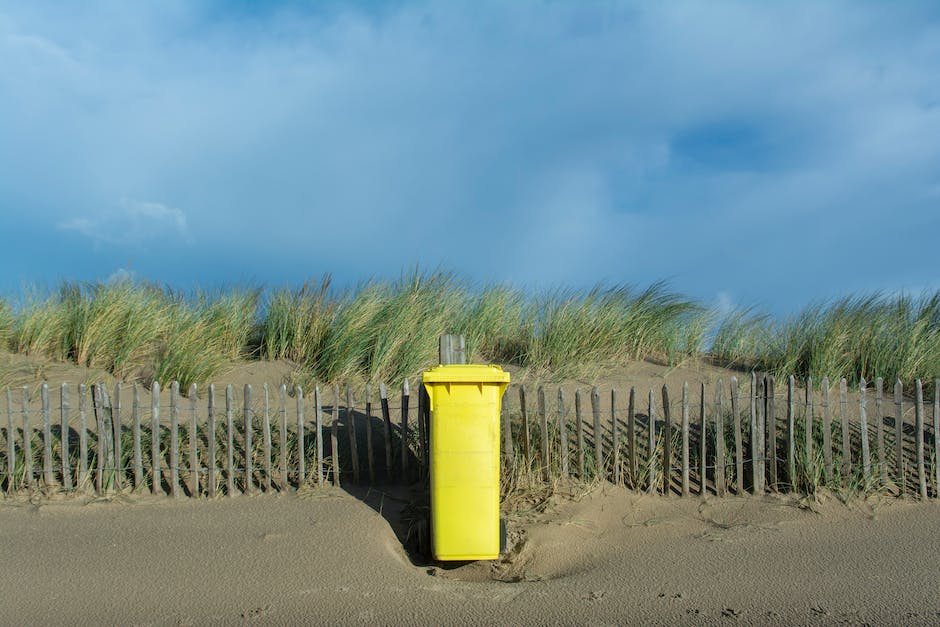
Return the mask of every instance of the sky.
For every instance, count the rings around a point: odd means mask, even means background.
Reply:
[[[448,269],[472,281],[509,283],[527,289],[668,281],[672,289],[722,307],[754,305],[777,314],[850,292],[915,292],[940,288],[940,5],[932,2],[370,2],[0,2],[0,292],[17,294],[26,285],[132,276],[184,289],[239,284],[285,285],[330,272],[341,285],[376,277],[395,278],[413,266]]]

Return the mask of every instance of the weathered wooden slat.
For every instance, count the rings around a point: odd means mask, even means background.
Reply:
[[[34,486],[33,481],[32,430],[29,417],[29,391],[27,386],[23,386],[21,397],[21,412],[23,427],[23,445],[25,472],[24,478],[25,478],[24,484],[28,490],[32,491]]]
[[[144,485],[143,458],[141,442],[140,394],[138,385],[135,381],[133,388],[132,413],[131,419],[132,421],[132,434],[134,481],[134,486],[135,490],[143,489]]]
[[[613,478],[615,485],[622,485],[620,446],[620,435],[619,423],[617,413],[616,390],[611,389],[611,420],[612,448]]]
[[[727,488],[726,471],[726,457],[724,427],[723,396],[723,383],[720,379],[716,382],[715,397],[715,427],[716,439],[715,450],[714,479],[716,495],[725,496]]]
[[[7,493],[13,493],[16,488],[15,474],[16,468],[15,464],[16,456],[16,448],[12,394],[11,390],[7,387],[6,392],[7,436]]]
[[[656,443],[657,439],[656,428],[656,421],[655,417],[656,411],[653,390],[650,388],[648,398],[648,454],[649,474],[648,489],[651,494],[655,494],[657,482],[656,469]]]
[[[170,451],[169,466],[171,480],[170,483],[170,496],[175,497],[179,496],[179,470],[180,466],[179,447],[179,385],[177,381],[171,381],[171,390],[170,409],[171,413],[170,442],[171,447]]]
[[[189,465],[189,475],[188,488],[189,492],[192,497],[199,497],[200,493],[200,482],[199,477],[201,470],[198,454],[198,388],[194,382],[189,387],[187,396],[189,403],[189,424],[188,435],[189,453],[188,457]]]
[[[296,411],[297,436],[298,480],[298,488],[304,485],[307,481],[306,462],[305,419],[305,402],[303,389],[299,384],[294,387]],[[338,387],[337,387],[335,400],[338,404]],[[333,459],[336,466],[338,473],[338,459]]]
[[[591,402],[593,422],[596,476],[601,480],[607,480],[607,471],[605,461],[603,434],[601,419],[600,397],[597,387],[592,387],[590,398]]]
[[[341,483],[340,461],[338,437],[339,433],[339,385],[334,383],[333,390],[333,405],[331,417],[331,453],[332,475],[333,483],[334,487],[340,487]]]
[[[379,387],[380,395],[380,402],[384,425],[384,433],[387,478],[390,482],[393,478],[392,433],[392,428],[391,423],[389,406],[386,387],[384,383],[380,383]]]
[[[843,376],[839,383],[840,405],[840,415],[842,438],[842,468],[841,468],[844,485],[848,485],[849,476],[851,476],[853,463],[852,454],[851,433],[848,412],[847,389],[847,381]]]
[[[318,487],[324,487],[324,482],[323,421],[322,398],[319,385],[314,385],[315,407],[315,419],[316,459],[315,461],[317,469],[316,474]]]
[[[777,433],[776,416],[775,393],[775,378],[772,374],[765,378],[766,392],[766,409],[765,414],[767,426],[768,441],[765,448],[767,461],[770,467],[770,478],[771,488],[775,491],[779,491],[779,481],[777,457]]]
[[[672,460],[672,432],[671,409],[667,385],[664,384],[661,389],[662,395],[664,424],[663,431],[664,442],[663,457],[662,490],[664,495],[668,495],[671,490]]]
[[[637,443],[636,427],[635,404],[636,400],[635,387],[631,386],[628,399],[627,424],[628,454],[628,460],[630,476],[631,488],[635,490],[638,489],[638,466]]]
[[[511,429],[511,423],[509,401],[510,396],[507,388],[500,401],[500,414],[501,412],[500,424],[502,436],[502,457],[506,465],[511,468],[514,464],[515,460],[515,454]]]
[[[77,484],[78,489],[87,489],[89,481],[88,456],[88,440],[86,411],[88,394],[85,383],[79,384],[79,474]]]
[[[244,443],[244,470],[245,482],[244,493],[251,494],[255,491],[253,476],[254,471],[253,462],[254,455],[253,446],[253,425],[254,421],[253,410],[253,393],[251,384],[245,384],[243,394]]]
[[[96,418],[96,454],[97,458],[96,491],[98,495],[103,495],[107,488],[107,482],[105,476],[107,469],[108,447],[107,441],[108,425],[105,416],[105,402],[104,397],[103,384],[100,383],[93,386],[94,393],[93,398],[94,409]]]
[[[416,455],[418,478],[424,477],[425,466],[425,407],[426,391],[423,384],[423,377],[417,381],[417,403],[416,428],[417,432]]]
[[[690,446],[689,423],[689,389],[688,382],[684,382],[682,390],[681,409],[681,426],[682,450],[681,454],[682,458],[682,468],[681,491],[683,496],[690,496]]]
[[[921,499],[926,499],[928,495],[927,488],[927,481],[925,464],[924,405],[922,383],[918,378],[915,382],[915,414],[917,470],[919,487],[919,495]]]
[[[760,426],[757,412],[758,402],[757,404],[758,386],[756,373],[752,372],[750,378],[749,398],[750,439],[751,467],[752,489],[753,494],[758,495],[762,493],[760,475],[760,459],[762,456],[762,449],[760,445]]]
[[[162,484],[160,438],[160,382],[154,381],[151,387],[151,489],[153,494],[163,494]]]
[[[821,398],[823,438],[824,470],[824,477],[827,485],[831,484],[834,474],[834,466],[832,450],[831,431],[830,386],[829,378],[825,375],[821,380],[820,386]]]
[[[933,424],[934,440],[934,498],[940,499],[940,378],[934,380]]]
[[[884,478],[886,476],[887,463],[885,441],[885,430],[883,408],[883,378],[877,377],[875,383],[875,399],[876,415],[875,417],[879,473]]]
[[[805,409],[804,413],[805,431],[805,456],[807,472],[810,472],[814,464],[813,427],[814,413],[812,377],[806,377],[805,384]]]
[[[111,450],[113,454],[114,480],[116,490],[122,490],[124,486],[124,475],[125,469],[123,461],[122,422],[122,403],[121,399],[122,385],[120,381],[116,381],[113,401],[111,403],[110,417],[112,430],[112,445]]]
[[[105,444],[104,449],[106,453],[105,458],[105,489],[110,490],[114,489],[118,465],[114,453],[113,431],[112,427],[113,423],[112,415],[113,413],[112,400],[105,384],[101,383],[99,385],[103,402],[102,423],[102,432]]]
[[[860,431],[862,454],[863,477],[867,485],[871,475],[871,464],[869,444],[869,438],[867,414],[867,401],[866,397],[867,389],[867,383],[864,378],[860,378],[859,385],[859,405]]]
[[[531,439],[529,423],[526,402],[525,386],[519,385],[519,398],[523,437],[523,453],[527,469],[531,467]]]
[[[736,377],[732,377],[730,383],[732,414],[734,436],[735,454],[736,492],[739,495],[744,494],[744,463],[743,440],[739,404],[739,392],[738,381]]]
[[[216,449],[216,423],[215,400],[215,388],[214,384],[210,384],[208,389],[207,412],[207,494],[209,498],[215,498],[217,494],[217,479],[216,474],[217,470]]]
[[[365,416],[366,436],[367,458],[367,464],[370,484],[375,484],[375,478],[374,448],[373,443],[372,414],[372,386],[367,384],[365,390]]]
[[[558,424],[559,434],[562,478],[568,479],[569,474],[568,440],[565,403],[563,390],[559,386],[557,398],[557,404]]]
[[[581,397],[581,391],[579,387],[575,392],[575,417],[576,443],[578,454],[578,478],[584,480],[585,478],[585,464],[584,441],[584,436],[583,431],[584,427],[582,414]]]
[[[545,482],[551,481],[551,460],[550,435],[548,429],[548,424],[544,388],[539,386],[537,392],[537,407],[540,429],[541,451],[541,463],[543,478]]]
[[[353,396],[351,387],[348,383],[346,389],[346,402],[345,415],[354,480],[356,484],[360,484],[360,471],[357,436],[355,422],[355,413]],[[419,415],[419,440],[423,438],[423,428],[420,428],[422,423]]]
[[[896,472],[896,480],[900,495],[904,493],[906,489],[906,482],[904,474],[904,467],[903,444],[904,439],[903,428],[903,386],[899,378],[895,380],[894,391],[895,415]]]
[[[409,379],[405,378],[402,383],[401,406],[401,478],[403,482],[408,481],[408,459],[410,454],[409,447],[409,430],[408,426],[410,395]]]
[[[288,464],[288,459],[289,455],[288,444],[287,405],[287,391],[286,384],[282,383],[278,389],[279,445],[279,471],[280,475],[279,486],[280,491],[286,491],[290,488]]]
[[[226,432],[227,440],[226,455],[227,495],[231,497],[235,497],[235,478],[234,455],[234,395],[233,386],[230,384],[226,386]]]
[[[269,493],[272,488],[273,462],[272,457],[272,434],[270,420],[270,405],[268,384],[264,383],[262,388],[263,396],[263,412],[262,425],[264,476],[264,490]]]
[[[69,439],[70,426],[69,423],[69,414],[70,410],[69,401],[69,385],[63,382],[60,387],[60,447],[61,471],[64,489],[70,492],[73,488],[73,484],[70,466]],[[9,477],[12,481],[12,472]]]
[[[700,451],[700,466],[699,470],[700,474],[699,494],[704,497],[707,493],[707,425],[706,398],[706,386],[703,381],[700,386],[700,411],[699,415],[700,425],[700,439],[699,443]],[[722,463],[722,471],[724,467]],[[718,463],[716,460],[716,467]]]
[[[795,405],[796,401],[795,392],[795,377],[791,374],[788,378],[787,389],[787,478],[791,491],[796,491],[798,487],[796,471],[796,445],[795,422]]]
[[[48,384],[44,382],[41,386],[41,394],[43,429],[43,466],[44,484],[47,489],[54,487],[56,483],[54,474],[53,463],[51,421],[51,410]]]

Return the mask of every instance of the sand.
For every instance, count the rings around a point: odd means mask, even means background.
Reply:
[[[218,499],[214,501],[125,496],[112,501],[73,498],[48,501],[9,499],[0,503],[0,621],[4,624],[313,624],[317,623],[440,624],[472,623],[832,624],[836,623],[935,624],[940,621],[940,506],[892,499],[843,504],[830,497],[819,502],[780,497],[699,500],[642,496],[606,485],[576,501],[553,497],[541,512],[511,518],[510,531],[516,545],[504,563],[477,563],[448,568],[412,561],[402,547],[402,529],[396,526],[401,502],[376,491],[354,495],[340,490]]]

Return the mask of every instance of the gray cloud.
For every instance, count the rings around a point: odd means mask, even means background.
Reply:
[[[673,280],[676,287],[707,297],[765,301],[779,308],[833,291],[927,283],[926,233],[939,226],[935,208],[940,150],[940,41],[937,12],[927,4],[686,2],[666,3],[539,3],[534,5],[401,3],[378,12],[339,8],[318,11],[293,4],[235,12],[222,5],[0,5],[0,205],[27,207],[35,219],[95,238],[174,237],[197,231],[201,245],[187,251],[186,276],[208,282],[230,280],[233,271],[276,283],[329,269],[348,278],[394,273],[410,263],[443,264],[475,276],[528,283]],[[129,215],[127,210],[100,213],[117,198],[154,198],[187,214]],[[832,284],[816,281],[821,272],[842,272],[844,259],[877,259],[894,263],[868,263],[864,272]]]

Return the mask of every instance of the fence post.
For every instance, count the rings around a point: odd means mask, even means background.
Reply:
[[[628,400],[627,425],[628,453],[628,460],[630,471],[631,489],[637,489],[638,468],[637,461],[637,441],[635,423],[635,388],[631,386]]]
[[[714,472],[713,472],[716,495],[721,496],[725,495],[727,487],[725,462],[726,460],[724,426],[723,401],[723,383],[720,379],[716,382],[715,397],[715,416],[716,438]],[[737,437],[739,430],[735,432]]]
[[[834,472],[834,465],[832,452],[831,433],[830,385],[828,377],[824,376],[821,380],[820,386],[821,396],[822,419],[823,435],[823,449],[825,469],[825,480],[827,485],[830,485]]]
[[[7,465],[8,473],[7,492],[12,494],[16,488],[15,477],[15,455],[16,451],[14,421],[13,416],[13,407],[12,394],[11,390],[7,387],[6,392],[7,428]]]
[[[315,415],[315,425],[316,431],[315,436],[316,444],[315,448],[316,452],[316,460],[315,458],[316,467],[317,485],[322,488],[325,482],[324,477],[324,460],[323,423],[322,400],[321,391],[318,385],[314,385]]]
[[[151,487],[153,495],[162,494],[161,462],[160,441],[160,387],[159,382],[154,381],[151,387]]]
[[[408,458],[409,452],[408,437],[408,428],[410,389],[407,376],[403,381],[402,385],[401,400],[401,477],[402,481],[408,481]]]
[[[278,389],[279,443],[279,457],[280,489],[284,491],[288,490],[290,486],[288,464],[288,448],[287,441],[288,437],[287,414],[287,397],[286,384],[282,383]]]
[[[201,469],[198,456],[198,409],[197,405],[198,399],[198,389],[195,383],[190,385],[188,392],[190,418],[189,441],[190,483],[190,490],[191,496],[196,497],[200,496],[199,483],[200,485],[199,476]]]
[[[597,387],[592,387],[590,399],[591,399],[594,435],[595,455],[595,461],[597,477],[603,482],[607,478],[604,460],[602,427],[601,426],[599,393]]]
[[[750,391],[749,395],[750,405],[750,410],[749,414],[751,430],[750,439],[751,457],[752,493],[756,495],[762,494],[760,475],[760,463],[759,459],[763,454],[760,445],[760,430],[759,419],[757,415],[757,398],[758,390],[757,377],[756,372],[751,372],[750,381]]]
[[[765,416],[769,441],[765,447],[767,459],[770,465],[770,476],[771,488],[775,491],[779,491],[779,483],[777,457],[777,430],[775,406],[775,377],[769,374],[765,379],[765,397],[766,407]]]
[[[737,377],[732,377],[730,382],[733,426],[734,431],[735,451],[736,491],[738,495],[744,494],[744,469],[743,446],[743,437],[740,417],[739,398],[739,389]]]
[[[795,427],[795,378],[792,374],[788,376],[787,399],[787,452],[788,480],[791,491],[796,491],[797,487],[796,465],[795,442],[796,444]]]
[[[876,431],[879,465],[879,473],[884,479],[887,475],[886,470],[887,466],[885,442],[885,430],[883,408],[883,378],[879,377],[875,380]]]
[[[210,384],[208,389],[207,426],[207,494],[209,498],[214,498],[217,493],[216,466],[216,427],[215,404],[215,389],[214,384]]]
[[[870,479],[871,471],[870,447],[869,440],[867,412],[867,402],[866,398],[867,388],[867,383],[864,378],[860,378],[859,387],[859,403],[860,423],[862,456],[863,474],[866,485]]]
[[[140,399],[139,385],[135,382],[133,386],[132,415],[132,428],[134,476],[134,490],[141,489],[144,483],[143,464],[143,457],[141,445]]]
[[[840,417],[842,428],[842,468],[843,482],[847,487],[852,471],[852,456],[851,433],[847,408],[848,404],[847,397],[847,381],[843,376],[839,381],[840,405]]]
[[[924,500],[927,498],[927,483],[925,467],[925,447],[924,424],[924,407],[922,383],[920,379],[915,380],[915,393],[916,399],[915,414],[917,467],[920,499]]]
[[[305,431],[305,402],[303,389],[298,383],[295,388],[297,431],[298,476],[298,489],[306,483],[306,454]],[[337,390],[336,400],[338,403],[338,388]]]
[[[933,426],[934,430],[934,468],[935,472],[934,483],[934,498],[940,498],[940,378],[934,380]]]
[[[23,386],[21,398],[21,411],[23,427],[23,445],[25,468],[25,484],[28,490],[32,493],[33,485],[33,470],[32,447],[32,432],[29,417],[29,391],[27,386]]]
[[[896,445],[896,476],[898,485],[899,493],[903,495],[906,489],[904,471],[903,448],[903,386],[899,378],[897,378],[894,387],[895,419]]]
[[[806,382],[805,393],[805,412],[804,416],[805,424],[805,452],[807,472],[810,472],[814,462],[813,441],[813,421],[814,417],[813,402],[813,389],[812,378],[808,376],[805,381]]]
[[[584,480],[585,474],[585,460],[583,430],[582,405],[582,397],[580,387],[575,392],[575,415],[576,437],[576,442],[578,453],[578,473],[579,479]]]
[[[380,382],[379,386],[381,410],[383,415],[386,464],[386,472],[388,481],[391,481],[393,476],[393,458],[392,453],[391,426],[390,413],[386,387],[384,382]]]
[[[111,449],[114,460],[114,479],[116,488],[119,490],[123,489],[124,483],[123,449],[121,437],[122,437],[122,421],[121,414],[122,404],[121,399],[122,385],[120,381],[115,382],[115,393],[110,412],[112,432],[112,445]]]
[[[656,441],[655,406],[654,395],[651,388],[648,395],[648,420],[649,424],[648,433],[648,451],[649,477],[648,488],[650,494],[655,494],[656,486],[656,469],[655,465],[656,457]]]
[[[683,496],[689,496],[690,492],[690,477],[689,422],[689,386],[687,381],[683,383],[682,394],[681,409],[682,413],[681,417],[682,457],[682,479],[681,490]]]
[[[550,482],[551,478],[550,441],[550,436],[548,430],[548,425],[545,398],[544,390],[543,386],[539,386],[537,390],[537,407],[539,419],[541,440],[541,461],[543,469],[543,478],[545,482]]]
[[[700,480],[700,489],[699,494],[704,497],[707,493],[707,426],[706,403],[706,384],[702,382],[700,388]]]
[[[227,458],[226,463],[227,494],[230,498],[235,496],[234,467],[234,399],[233,386],[229,383],[226,387],[226,431],[227,441],[226,454]]]
[[[69,413],[70,409],[69,404],[69,385],[63,382],[60,387],[60,438],[61,468],[64,487],[66,491],[71,491],[73,486],[70,466],[69,453]],[[8,433],[8,437],[12,438],[12,433]],[[12,480],[12,473],[9,479]]]
[[[179,494],[179,469],[180,465],[179,452],[179,385],[177,381],[171,381],[171,430],[170,472],[171,478],[170,491],[171,497],[177,497]],[[251,437],[246,435],[247,438]]]
[[[41,388],[42,418],[43,422],[43,467],[45,488],[50,489],[55,485],[53,466],[52,441],[51,428],[51,412],[48,383],[42,383]]]
[[[270,404],[268,384],[264,382],[262,387],[263,397],[263,407],[262,430],[263,445],[264,465],[264,490],[269,493],[272,488],[272,476],[273,472],[272,451],[272,436],[270,420]]]
[[[360,478],[360,473],[357,436],[355,424],[355,414],[353,397],[351,386],[347,382],[346,393],[346,403],[345,414],[352,466],[354,481],[357,484],[361,483]],[[418,421],[419,429],[419,440],[423,440],[423,433],[421,416],[419,410],[419,417]],[[423,455],[419,456],[419,463]],[[421,397],[419,393],[419,401]]]
[[[339,389],[338,383],[333,385],[333,409],[331,417],[331,451],[332,473],[333,483],[334,487],[340,487],[341,483],[338,439],[339,429],[338,425]]]
[[[82,382],[79,386],[79,474],[77,485],[78,489],[85,489],[89,481],[88,458],[88,441],[86,411],[88,395],[86,385]]]
[[[531,445],[530,432],[527,409],[525,389],[524,385],[519,385],[519,394],[520,410],[523,429],[523,451],[527,472],[531,467],[531,456],[530,449]]]
[[[568,447],[565,408],[564,395],[562,388],[559,386],[557,400],[558,421],[560,445],[561,467],[562,478],[567,479],[569,474],[568,453]]]
[[[665,383],[662,387],[662,394],[664,425],[663,433],[664,437],[663,468],[663,495],[668,497],[671,487],[672,454],[672,434],[671,411],[667,385]]]
[[[367,461],[370,484],[375,484],[375,470],[374,457],[372,421],[372,388],[371,384],[367,384],[365,388],[365,411],[366,433],[367,457]]]
[[[619,427],[616,408],[616,392],[612,387],[611,392],[611,420],[614,476],[614,481],[615,485],[621,485],[621,478],[620,443]]]

